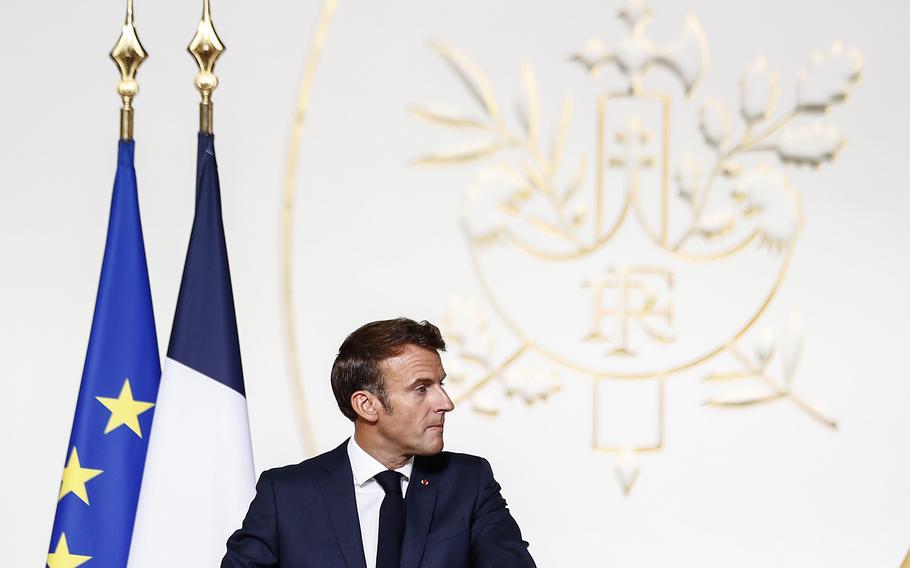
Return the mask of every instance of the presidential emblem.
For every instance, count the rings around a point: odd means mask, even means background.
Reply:
[[[845,100],[860,78],[862,56],[838,43],[812,54],[785,97],[777,70],[761,57],[742,70],[736,104],[698,93],[708,65],[708,44],[697,18],[688,15],[678,36],[662,42],[648,36],[649,8],[634,0],[618,12],[626,33],[612,44],[595,38],[565,60],[578,73],[580,89],[549,108],[550,91],[565,92],[564,86],[546,90],[529,61],[521,65],[521,88],[516,105],[505,104],[480,64],[451,45],[433,44],[435,50],[460,83],[473,108],[461,112],[423,103],[412,110],[415,118],[453,132],[467,144],[426,154],[414,160],[418,166],[472,167],[477,174],[466,190],[459,218],[482,299],[452,298],[446,311],[445,332],[453,346],[446,362],[456,400],[469,402],[476,411],[496,417],[510,397],[537,404],[558,392],[561,381],[582,379],[591,383],[592,449],[620,455],[616,476],[627,494],[638,477],[637,455],[664,447],[664,382],[685,373],[698,373],[716,392],[704,402],[712,407],[735,408],[785,401],[827,427],[837,424],[799,391],[794,380],[803,343],[797,313],[776,329],[762,320],[785,281],[804,227],[799,188],[791,183],[793,168],[818,167],[833,160],[845,142],[829,111]],[[630,434],[620,417],[623,397],[651,406],[631,416],[648,416],[651,432]],[[511,337],[491,332],[493,320]],[[529,356],[550,363],[522,365]]]

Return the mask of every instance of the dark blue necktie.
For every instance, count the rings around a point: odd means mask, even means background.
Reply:
[[[374,476],[375,480],[379,483],[385,493],[380,509],[376,568],[399,568],[400,564],[402,542],[405,530],[406,514],[405,502],[401,489],[401,482],[402,474],[391,470],[387,470]]]

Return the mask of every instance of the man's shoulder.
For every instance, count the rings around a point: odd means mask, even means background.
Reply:
[[[347,458],[344,452],[346,441],[341,446],[297,463],[265,470],[262,474],[263,478],[269,478],[274,483],[280,484],[286,481],[299,481],[313,478],[327,471],[332,471],[339,465],[339,461]]]
[[[448,474],[454,474],[459,475],[468,474],[472,474],[476,475],[482,472],[490,470],[489,462],[484,458],[480,456],[470,454],[455,452],[444,451],[431,456],[419,456],[420,464],[422,468],[430,470],[444,471]]]

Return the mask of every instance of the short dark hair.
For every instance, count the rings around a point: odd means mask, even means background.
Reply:
[[[388,395],[384,387],[380,364],[384,360],[397,356],[410,344],[430,350],[445,351],[445,342],[438,328],[425,320],[420,322],[401,317],[395,319],[376,321],[362,326],[349,335],[341,345],[331,370],[331,386],[338,405],[342,413],[352,421],[356,420],[357,415],[351,406],[351,397],[357,390],[365,390],[377,396],[386,410],[390,411]]]

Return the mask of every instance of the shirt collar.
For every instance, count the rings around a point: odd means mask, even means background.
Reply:
[[[347,451],[350,461],[355,485],[362,487],[376,475],[388,469],[360,447],[352,435],[347,445]],[[413,455],[405,465],[395,470],[403,475],[406,480],[409,480],[412,472],[414,461]]]

